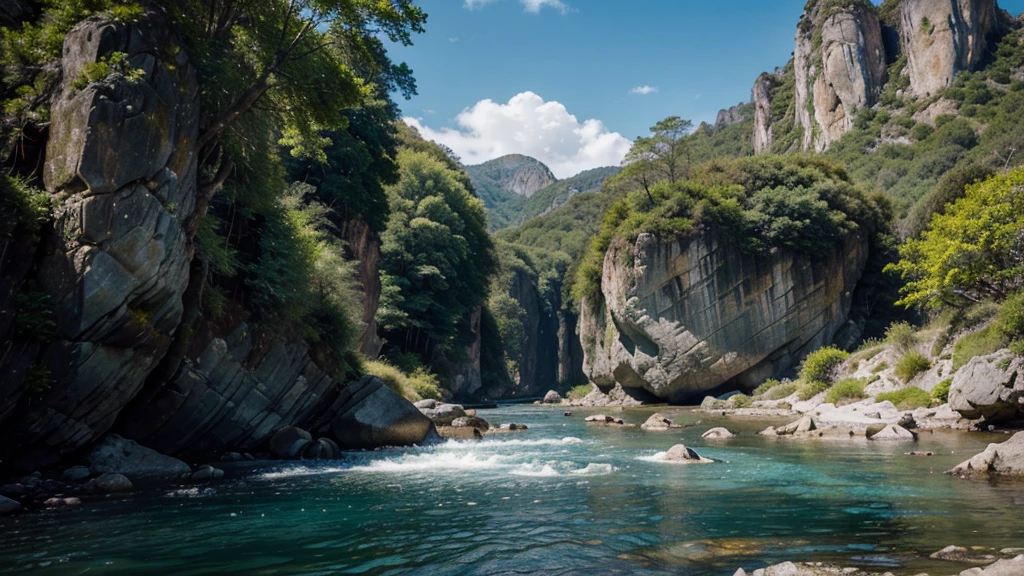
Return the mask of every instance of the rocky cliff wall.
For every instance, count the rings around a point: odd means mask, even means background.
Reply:
[[[26,398],[8,421],[5,448],[30,466],[48,464],[98,439],[142,386],[149,372],[165,353],[182,315],[181,296],[188,282],[191,248],[183,226],[195,203],[196,165],[193,146],[198,133],[198,85],[187,55],[160,14],[152,12],[133,24],[116,24],[90,18],[65,37],[61,71],[63,81],[53,103],[43,176],[46,189],[60,200],[35,278],[41,288],[54,301],[57,335],[41,349],[32,363],[48,377],[47,387]],[[118,74],[81,88],[76,82],[86,65],[115,52],[126,52],[132,67],[144,70],[143,80],[135,82]]]
[[[726,385],[736,389],[749,389],[769,377],[779,377],[791,370],[807,352],[831,342],[835,334],[846,325],[854,288],[869,256],[866,239],[853,237],[829,254],[810,256],[781,251],[768,256],[749,256],[708,231],[689,240],[660,240],[649,234],[641,234],[633,245],[618,239],[607,252],[602,268],[602,302],[583,302],[579,330],[585,356],[583,369],[591,381],[606,390],[617,385],[672,402],[684,402]]]
[[[348,256],[358,262],[357,274],[357,284],[362,297],[361,319],[363,326],[358,341],[358,350],[368,358],[376,358],[380,353],[383,343],[378,333],[376,315],[381,295],[381,284],[379,271],[380,239],[373,233],[368,225],[358,219],[345,222],[340,231],[340,236],[345,240]]]
[[[957,73],[974,69],[988,57],[993,43],[1011,28],[1012,22],[1008,14],[999,8],[995,0],[906,0],[900,4],[900,35],[903,51],[907,56],[912,93],[927,98],[951,84]]]
[[[859,4],[852,4],[848,7],[832,8],[825,14],[816,4],[803,16],[796,40],[796,124],[803,129],[803,149],[822,151],[852,128],[856,113],[861,109],[872,106],[880,95],[886,79],[886,58],[881,26],[876,10]]]
[[[771,149],[773,141],[772,126],[772,115],[771,106],[774,83],[772,77],[767,73],[763,73],[755,82],[752,91],[752,102],[754,106],[754,126],[753,145],[756,154],[766,153]]]

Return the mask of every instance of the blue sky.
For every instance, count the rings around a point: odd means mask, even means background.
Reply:
[[[417,77],[419,96],[401,103],[404,115],[428,137],[447,143],[470,164],[512,152],[531,154],[548,163],[560,178],[590,167],[609,163],[636,137],[657,121],[671,115],[713,123],[717,110],[749,99],[751,85],[759,73],[785,64],[792,54],[796,24],[807,0],[420,0],[429,15],[426,33],[416,38],[414,47],[392,47],[393,59],[409,63]],[[1000,5],[1016,14],[1024,10],[1024,0],[1001,0]],[[645,86],[647,94],[630,93]]]

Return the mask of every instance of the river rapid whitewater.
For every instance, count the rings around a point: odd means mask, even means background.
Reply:
[[[515,406],[479,412],[492,423],[527,423],[529,431],[491,436],[480,442],[450,442],[436,447],[361,453],[333,463],[291,463],[229,470],[234,478],[217,484],[144,490],[129,497],[85,501],[81,506],[0,519],[0,574],[254,574],[267,575],[390,574],[673,574],[691,576],[732,575],[739,566],[750,569],[784,561],[828,561],[902,575],[929,572],[935,576],[958,573],[964,566],[927,559],[929,554],[951,544],[1000,548],[1024,546],[1024,484],[967,482],[942,473],[1005,436],[948,431],[924,432],[916,444],[758,438],[756,431],[780,421],[724,419],[682,409],[660,410],[680,423],[703,422],[692,428],[662,432],[585,425],[583,418],[594,411],[575,409],[568,419],[561,408]],[[661,462],[657,454],[682,441],[714,464],[682,465]],[[703,440],[700,433],[721,424],[742,436],[728,440]],[[640,425],[654,410],[622,411],[625,421]],[[907,457],[909,450],[936,452],[934,457]]]

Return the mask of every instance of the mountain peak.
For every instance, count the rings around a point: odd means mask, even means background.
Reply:
[[[556,178],[548,167],[541,162],[531,157],[519,154],[509,154],[475,166],[471,166],[467,168],[471,175],[475,177],[485,177],[499,186],[506,191],[528,198],[538,191],[556,182]]]

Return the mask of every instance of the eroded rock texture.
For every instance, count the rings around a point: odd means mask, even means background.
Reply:
[[[188,57],[162,15],[151,11],[132,24],[89,19],[76,26],[65,39],[61,68],[63,81],[54,101],[43,176],[47,190],[62,200],[56,211],[56,222],[38,272],[39,285],[54,300],[58,334],[35,358],[36,365],[49,375],[49,389],[21,406],[8,421],[5,447],[26,467],[45,465],[99,438],[141,387],[150,369],[162,358],[182,315],[181,295],[188,281],[189,245],[182,223],[195,204],[196,161],[193,148],[198,132],[198,86]],[[126,53],[131,67],[143,70],[142,80],[132,81],[118,73],[83,88],[75,84],[86,65],[117,52]]]
[[[803,149],[823,151],[853,127],[853,121],[857,112],[876,103],[886,80],[886,58],[880,23],[876,11],[857,3],[848,7],[834,8],[823,14],[818,6],[813,6],[803,19],[796,40],[796,122],[804,131]]]
[[[768,256],[752,257],[708,232],[690,239],[661,241],[650,234],[641,234],[633,245],[620,240],[612,244],[603,262],[602,302],[581,304],[581,338],[585,354],[584,370],[592,382],[605,389],[617,385],[672,402],[684,402],[728,383],[738,388],[751,388],[766,378],[783,376],[808,352],[831,342],[835,334],[846,325],[854,288],[861,275],[868,255],[868,242],[855,236],[828,254],[811,256],[782,251]]]
[[[774,85],[771,75],[764,73],[756,80],[752,90],[752,102],[754,106],[754,126],[753,145],[756,154],[768,152],[771,148],[773,140],[772,129],[772,113],[771,109],[772,93]]]
[[[929,97],[951,84],[958,72],[975,69],[990,53],[991,44],[1010,28],[1012,18],[998,7],[995,0],[906,0],[900,4],[900,33],[903,51],[907,55],[912,92],[919,96]]]

